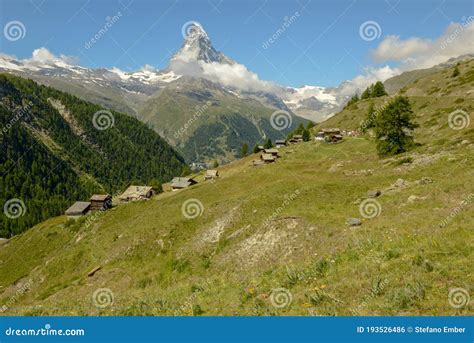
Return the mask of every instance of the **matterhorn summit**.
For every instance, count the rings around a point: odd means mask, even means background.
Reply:
[[[233,64],[233,61],[222,53],[217,51],[213,46],[206,31],[204,29],[201,24],[194,22],[189,22],[184,25],[182,31],[183,35],[185,38],[181,48],[172,58],[170,62],[171,66],[176,61],[186,62],[199,61],[206,63],[214,63],[212,62],[227,64]]]

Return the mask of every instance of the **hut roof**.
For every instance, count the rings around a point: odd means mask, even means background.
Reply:
[[[270,149],[266,149],[265,148],[264,153],[269,154],[276,154],[280,151],[278,149],[272,148]]]
[[[78,201],[76,202],[66,210],[65,214],[68,215],[80,215],[87,211],[92,203],[89,202]]]
[[[293,135],[293,137],[291,138],[298,139],[302,139],[303,137],[304,136],[297,134],[299,135]]]
[[[207,170],[206,173],[207,176],[214,176],[212,177],[218,176],[218,170]]]
[[[191,178],[187,177],[174,177],[171,182],[171,186],[174,188],[185,188],[198,182],[196,182],[196,181]]]
[[[121,199],[145,197],[146,197],[147,193],[153,189],[151,186],[142,186],[130,185],[126,190],[119,198]]]
[[[262,160],[267,161],[274,161],[275,159],[275,157],[273,155],[265,153],[264,152],[261,156]]]
[[[277,140],[276,139],[275,144],[285,144],[286,142],[286,140],[284,139],[280,139],[282,140]]]
[[[322,132],[325,133],[339,133],[340,131],[340,129],[338,128],[325,128],[327,129],[322,129]]]
[[[91,196],[90,200],[93,201],[106,201],[109,197],[110,199],[110,195],[108,194],[95,194]]]

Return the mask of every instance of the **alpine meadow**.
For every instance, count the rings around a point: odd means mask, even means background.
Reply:
[[[1,317],[92,316],[224,316],[368,317],[392,316],[473,318],[474,265],[474,23],[472,1],[442,2],[345,0],[340,2],[287,0],[275,2],[203,1],[108,1],[37,2],[1,0],[3,34],[0,52],[0,303]]]

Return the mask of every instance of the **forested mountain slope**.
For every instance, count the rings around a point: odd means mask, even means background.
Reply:
[[[0,74],[0,122],[1,128],[0,143],[1,147],[0,170],[2,181],[0,185],[0,203],[5,204],[9,199],[12,212],[15,208],[25,213],[15,219],[7,209],[2,214],[0,221],[0,236],[8,236],[19,233],[36,223],[53,215],[58,215],[75,200],[87,200],[92,192],[106,192],[115,193],[131,182],[150,183],[165,182],[180,173],[184,165],[184,159],[177,153],[155,132],[134,118],[112,111],[107,110],[51,88],[38,85],[33,81],[9,75]]]

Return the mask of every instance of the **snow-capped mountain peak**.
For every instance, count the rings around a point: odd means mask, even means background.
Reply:
[[[170,64],[177,61],[184,62],[200,61],[206,63],[210,63],[214,62],[228,64],[233,64],[234,62],[222,53],[217,51],[213,46],[207,33],[201,25],[196,22],[191,22],[183,31],[186,35],[185,39],[181,48],[172,58]]]

